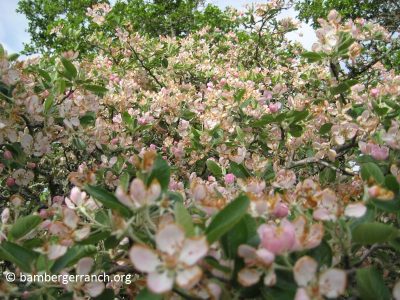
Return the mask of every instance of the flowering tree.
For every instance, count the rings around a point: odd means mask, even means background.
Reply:
[[[310,53],[284,39],[286,33],[296,28],[296,23],[288,19],[277,21],[275,17],[284,7],[280,1],[249,7],[247,12],[230,11],[230,18],[239,24],[228,33],[206,27],[184,37],[164,36],[157,38],[141,35],[126,23],[116,27],[113,35],[105,36],[97,25],[89,39],[100,49],[94,58],[79,57],[79,53],[70,50],[59,57],[45,57],[19,61],[0,47],[0,186],[1,192],[0,255],[3,274],[13,273],[22,276],[41,274],[87,276],[105,273],[112,278],[125,274],[135,274],[130,282],[78,281],[34,282],[2,280],[0,286],[1,297],[35,299],[81,299],[89,297],[101,299],[240,299],[244,298],[259,299],[400,299],[399,251],[400,171],[399,76],[379,63],[355,75],[343,67],[344,63],[357,65],[363,54],[362,41],[387,41],[390,37],[382,26],[359,19],[342,23],[337,12],[332,11],[317,30],[318,41]],[[88,15],[99,25],[112,6],[88,8]]]

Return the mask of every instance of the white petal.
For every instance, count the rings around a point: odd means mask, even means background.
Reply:
[[[269,287],[274,286],[276,284],[277,278],[276,274],[273,270],[269,272],[265,275],[263,282],[264,280],[264,285],[268,286]]]
[[[178,226],[174,224],[168,224],[156,233],[156,240],[157,248],[163,252],[168,253],[166,254],[172,255],[176,254],[181,248],[183,244],[185,238],[185,234],[183,230]]]
[[[156,253],[152,250],[144,246],[136,245],[134,246],[133,246],[129,252],[129,256],[136,269],[142,272],[154,272],[156,269],[161,263]]]
[[[63,223],[69,227],[69,228],[74,229],[77,227],[79,220],[79,218],[74,211],[68,208],[65,208],[63,211]]]
[[[56,259],[64,255],[66,252],[68,248],[66,246],[58,245],[52,245],[48,247],[48,252],[47,254],[49,259],[52,260]]]
[[[238,274],[238,280],[241,285],[247,287],[256,284],[260,279],[261,274],[258,270],[254,269],[247,268],[243,268]]]
[[[202,271],[200,267],[196,266],[191,267],[183,269],[184,270],[179,270],[177,273],[176,281],[179,286],[186,289],[190,289],[195,285],[197,284],[200,279],[202,275]]]
[[[147,285],[150,290],[155,293],[163,293],[171,290],[173,286],[174,280],[173,276],[168,276],[168,272],[157,273],[159,272],[153,272],[148,275],[147,280]]]
[[[344,212],[345,216],[350,217],[359,218],[363,216],[366,212],[367,210],[366,206],[362,203],[353,203],[355,204],[350,204],[346,207]]]
[[[78,261],[76,268],[76,274],[81,275],[88,275],[91,270],[93,266],[94,262],[94,261],[92,258],[88,257],[84,257]]]
[[[191,266],[195,264],[199,260],[207,254],[208,249],[208,245],[206,240],[204,236],[203,238],[195,239],[186,239],[183,245],[183,247],[180,253],[179,261],[180,261],[187,265]]]
[[[146,198],[146,188],[142,180],[136,178],[131,182],[130,187],[130,195],[133,201],[138,204],[138,206],[140,207],[142,205],[139,205],[140,204],[144,202]]]
[[[153,204],[158,197],[160,196],[161,192],[161,187],[158,181],[154,179],[147,191],[147,198],[148,204]]]
[[[266,249],[262,248],[261,248],[256,251],[257,259],[263,264],[267,266],[268,266],[273,263],[274,259],[275,261],[275,257],[274,253],[271,252]]]
[[[319,276],[319,284],[320,292],[324,295],[329,298],[336,298],[344,293],[346,286],[346,274],[343,270],[337,269],[329,269]]]
[[[85,284],[85,288],[86,292],[92,297],[96,297],[100,295],[101,295],[105,288],[104,283],[96,281]]]
[[[124,190],[121,186],[118,186],[115,192],[115,195],[120,202],[126,206],[132,208],[134,208],[133,202],[130,197]]]
[[[392,293],[395,300],[400,300],[400,280],[398,281],[397,281],[393,288],[393,292]]]
[[[85,226],[78,230],[75,230],[73,234],[76,241],[80,241],[86,238],[90,233],[90,226]]]
[[[294,267],[293,272],[296,283],[300,286],[304,287],[308,285],[315,277],[315,276],[318,266],[317,262],[312,258],[308,256],[302,256],[296,263]]]
[[[251,259],[252,260],[256,258],[256,249],[248,245],[242,244],[244,245],[240,245],[238,249],[238,255],[243,258],[247,259]]]
[[[310,299],[309,295],[308,295],[306,290],[303,288],[298,288],[296,292],[294,300],[310,300]]]

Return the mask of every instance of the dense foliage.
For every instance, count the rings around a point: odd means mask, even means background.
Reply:
[[[296,28],[296,21],[275,18],[285,5],[277,0],[242,11],[230,10],[225,13],[232,30],[220,30],[210,26],[179,35],[156,36],[138,33],[135,24],[129,25],[126,20],[115,20],[113,31],[105,24],[114,9],[106,4],[96,4],[87,10],[91,29],[85,37],[96,56],[82,55],[75,50],[21,61],[0,47],[0,195],[1,202],[0,247],[1,270],[0,293],[2,298],[47,299],[82,299],[89,297],[100,299],[323,299],[400,299],[399,263],[400,251],[399,219],[400,205],[400,76],[379,62],[365,65],[364,42],[396,43],[397,36],[391,36],[381,25],[360,19],[342,22],[337,11],[331,11],[317,30],[318,39],[311,53],[286,40],[284,34]],[[6,281],[2,278],[10,272],[21,276],[46,274],[90,276],[106,273],[111,281],[47,282]],[[132,275],[128,281],[117,281],[122,275]],[[68,33],[60,32],[60,38],[67,39]]]
[[[81,55],[93,54],[97,53],[99,45],[95,41],[91,42],[88,38],[94,30],[101,30],[103,35],[108,37],[113,36],[116,27],[128,25],[141,34],[147,34],[154,37],[161,35],[182,36],[206,26],[217,27],[221,30],[227,31],[233,27],[235,23],[226,12],[221,11],[218,7],[210,4],[205,5],[203,0],[131,0],[123,1],[119,0],[113,5],[113,9],[109,10],[109,1],[87,0],[18,0],[18,12],[24,14],[28,21],[28,31],[31,37],[31,42],[25,45],[25,53],[40,53],[47,55],[54,52],[59,53],[70,50],[79,51]],[[91,23],[91,17],[95,17]]]

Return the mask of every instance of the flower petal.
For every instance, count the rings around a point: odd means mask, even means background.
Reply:
[[[168,253],[166,254],[172,255],[176,254],[181,248],[183,244],[185,237],[185,233],[180,227],[175,224],[168,224],[156,233],[156,240],[157,248],[163,252]]]
[[[200,267],[196,266],[191,267],[181,270],[180,269],[177,273],[176,281],[179,286],[186,289],[190,289],[195,285],[197,284],[200,279],[202,275],[202,271]]]
[[[363,216],[366,212],[367,210],[366,206],[362,203],[358,202],[360,203],[355,203],[347,205],[344,212],[345,216],[350,217],[359,218]]]
[[[338,269],[329,269],[319,276],[319,284],[320,292],[324,295],[329,298],[336,298],[344,293],[346,286],[347,278],[346,280],[346,275],[345,271]]]
[[[147,285],[150,290],[155,293],[163,293],[171,290],[173,286],[174,280],[175,279],[166,272],[160,272],[162,273],[157,272],[153,272],[148,275],[147,280]]]
[[[104,283],[98,281],[94,281],[86,284],[85,287],[86,292],[92,297],[96,297],[100,295],[104,290],[105,288]]]
[[[48,252],[47,254],[49,259],[52,260],[56,259],[64,255],[66,252],[68,248],[68,247],[60,245],[52,245],[48,247]]]
[[[255,284],[260,281],[261,274],[258,270],[254,269],[247,268],[243,268],[238,274],[238,280],[241,285],[247,287]]]
[[[190,266],[194,265],[195,263],[207,254],[208,249],[208,245],[206,240],[204,236],[203,238],[195,239],[186,239],[183,245],[183,247],[180,253],[179,261],[180,261]]]
[[[310,299],[309,295],[308,295],[306,290],[303,288],[298,288],[296,292],[294,300],[310,300]]]
[[[129,252],[129,256],[136,269],[142,272],[154,272],[156,269],[161,263],[156,253],[152,250],[144,246],[136,245],[134,246],[133,246]]]
[[[308,256],[304,256],[297,260],[297,261],[294,267],[293,272],[296,283],[300,286],[304,287],[308,285],[315,277],[318,265],[316,261],[312,258]]]
[[[93,266],[94,262],[93,258],[88,257],[84,257],[78,261],[76,268],[76,274],[81,275],[88,275],[91,270]]]
[[[400,280],[398,281],[397,281],[393,288],[393,292],[392,293],[395,300],[400,300]]]

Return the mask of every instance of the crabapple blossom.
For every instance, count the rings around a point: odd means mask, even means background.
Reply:
[[[175,281],[181,288],[189,289],[198,283],[202,275],[202,270],[196,263],[205,256],[208,250],[208,246],[204,237],[186,238],[185,233],[180,227],[175,224],[167,224],[166,226],[158,230],[155,238],[156,242],[157,250],[153,250],[143,245],[135,245],[130,249],[129,254],[131,260],[136,269],[142,272],[148,273],[147,281],[147,285],[150,290],[156,293],[163,293],[171,290]]]
[[[291,251],[293,246],[295,245],[295,229],[293,225],[287,220],[282,220],[281,224],[278,227],[274,224],[264,224],[260,226],[257,230],[261,240],[261,245],[267,250],[275,254],[280,254]]]

